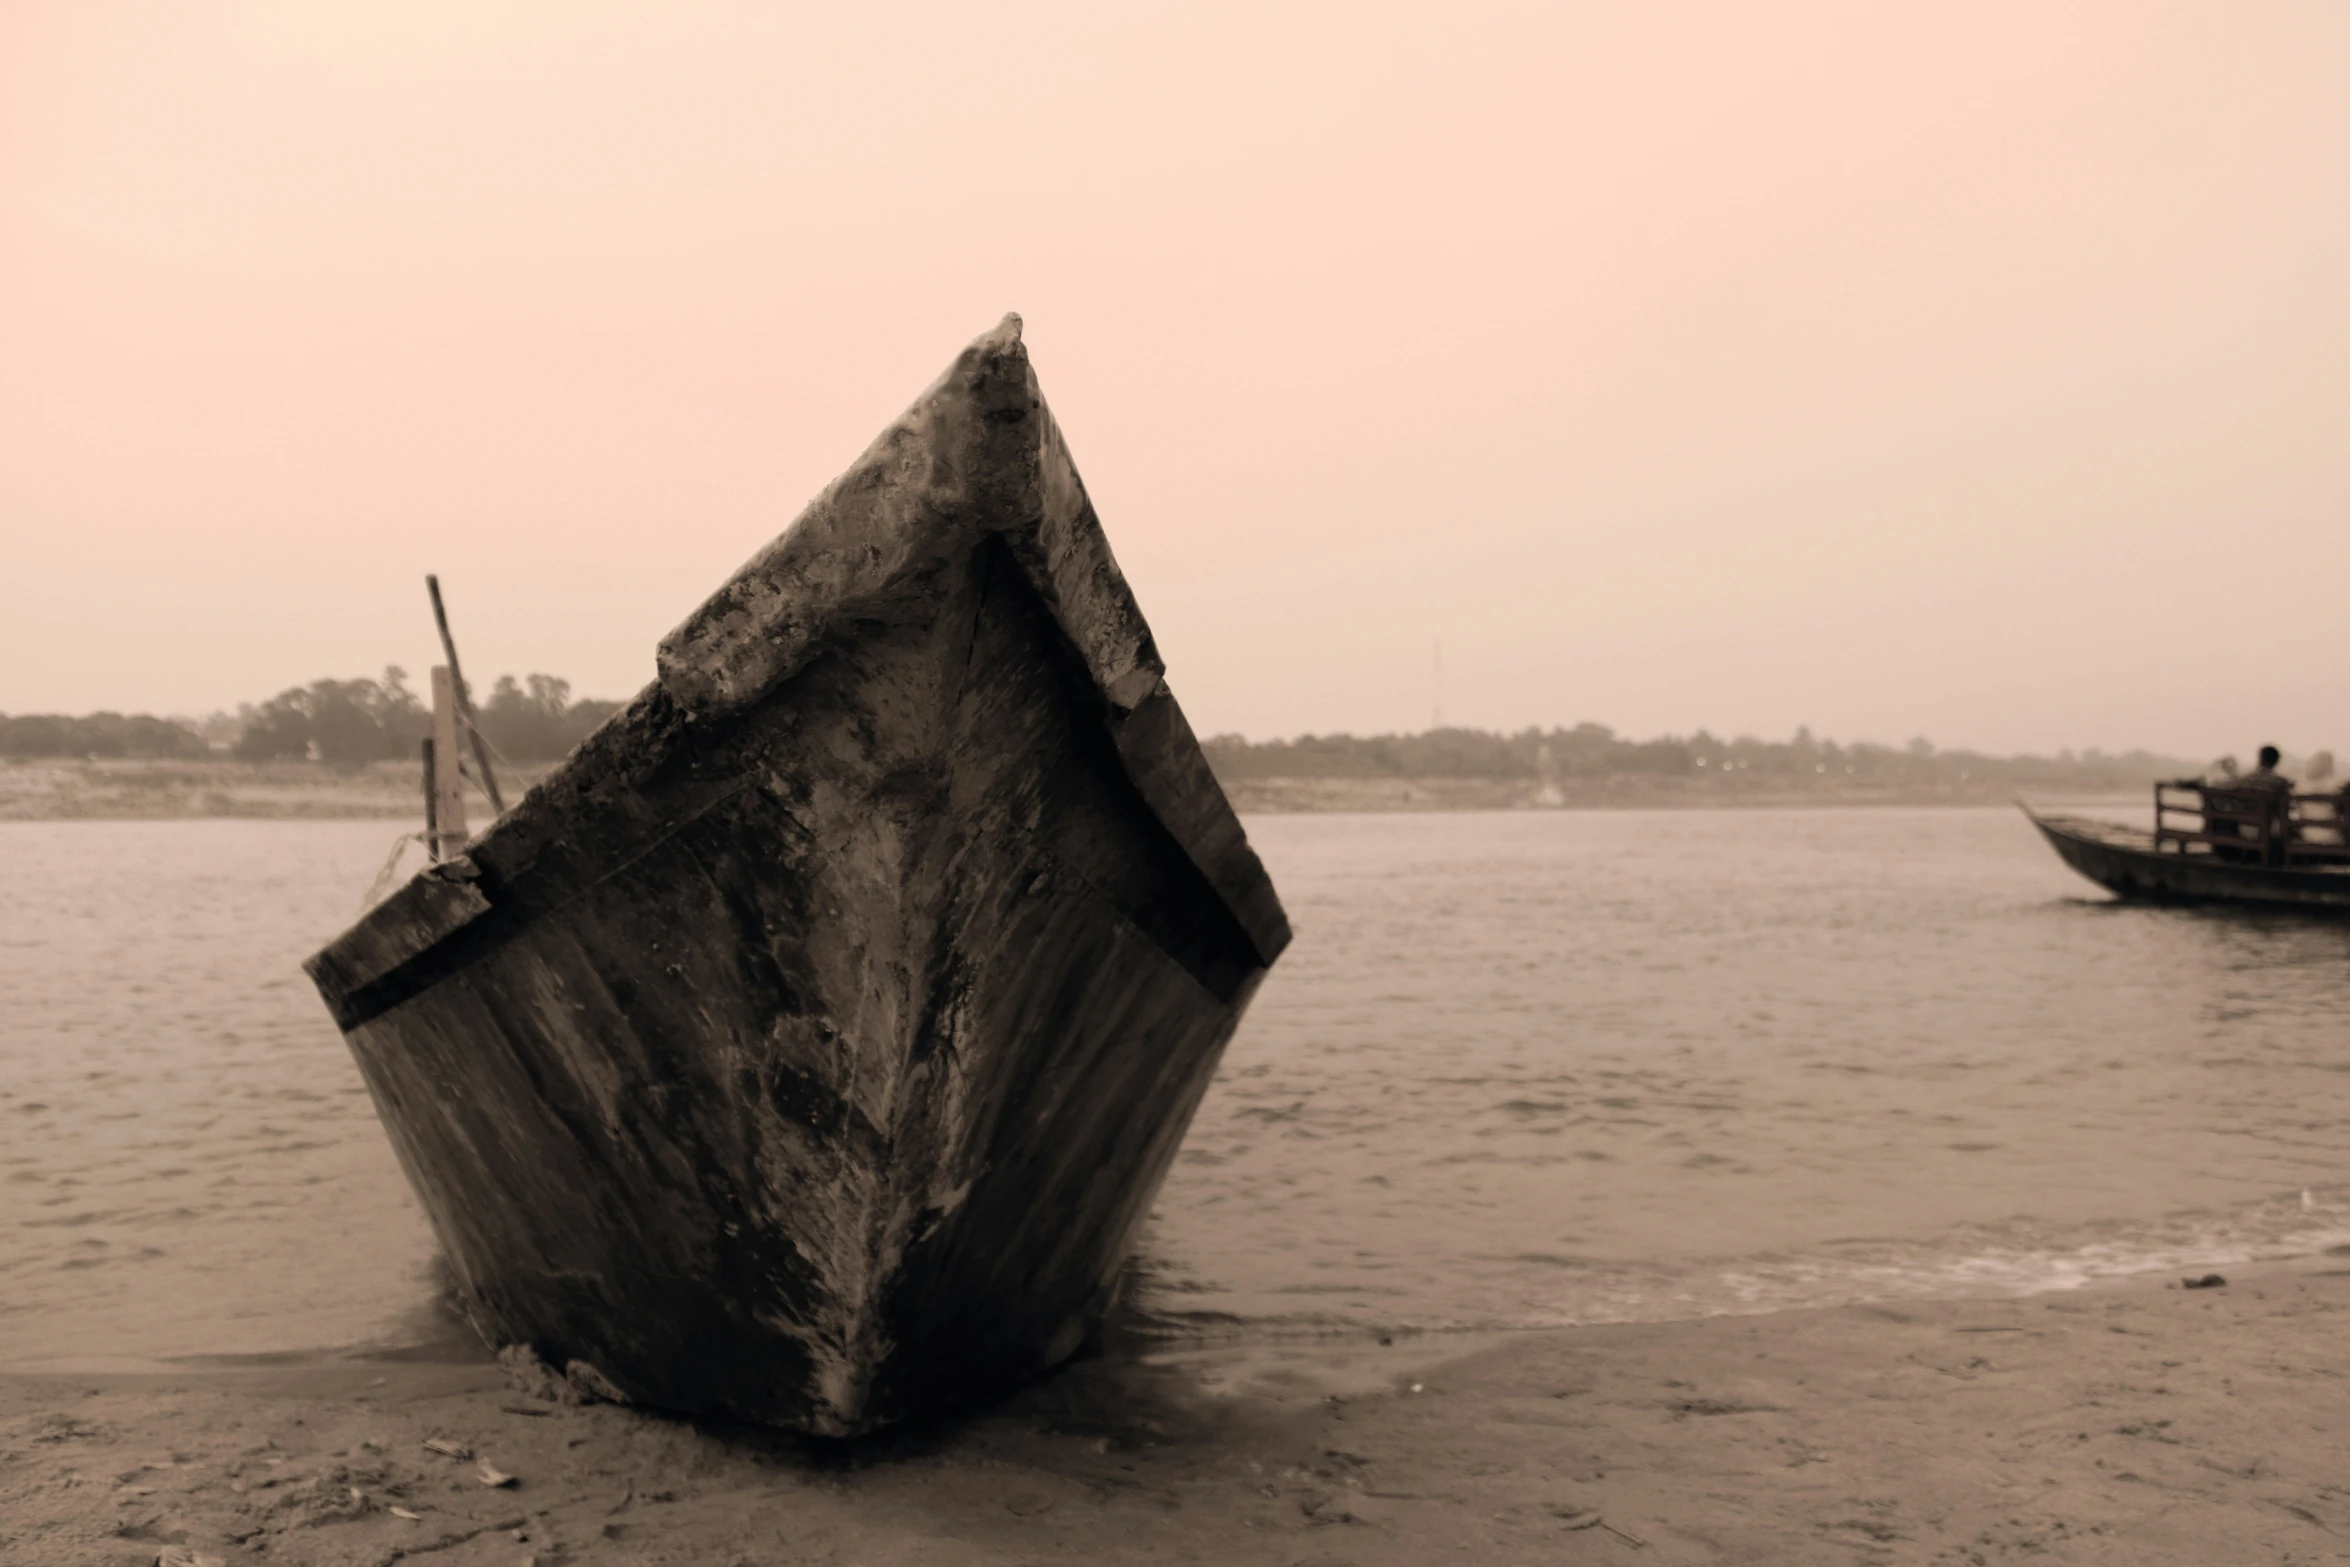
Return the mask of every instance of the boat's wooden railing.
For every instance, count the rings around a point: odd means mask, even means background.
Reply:
[[[2350,789],[2332,794],[2300,794],[2293,797],[2292,834],[2287,842],[2287,864],[2350,864]]]
[[[2201,779],[2158,782],[2154,787],[2156,852],[2208,855],[2232,862],[2287,868],[2350,865],[2350,793],[2318,794],[2204,783]]]

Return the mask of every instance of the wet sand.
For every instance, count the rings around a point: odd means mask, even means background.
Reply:
[[[1271,1357],[1252,1370],[1221,1356],[1158,1366],[1111,1358],[1080,1364],[983,1417],[841,1453],[607,1406],[566,1407],[517,1394],[488,1362],[381,1361],[133,1376],[0,1378],[0,1560],[21,1566],[219,1559],[225,1562],[502,1564],[1031,1563],[1149,1560],[1289,1564],[1479,1562],[2299,1563],[2350,1559],[2350,1480],[2340,1462],[2350,1423],[2350,1263],[2324,1258],[2239,1272],[2225,1288],[2185,1291],[2173,1280],[2021,1299],[1918,1303],[1523,1333],[1460,1356],[1436,1338]],[[426,1448],[429,1439],[472,1451],[462,1460]],[[484,1485],[482,1459],[516,1483]]]

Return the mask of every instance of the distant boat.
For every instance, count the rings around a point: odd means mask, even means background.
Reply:
[[[1250,995],[1290,937],[1282,906],[1194,739],[1009,318],[983,337],[787,529],[663,642],[653,683],[459,856],[421,873],[306,965],[346,1037],[482,1335],[607,1396],[842,1436],[1003,1394],[1075,1353],[1109,1306],[1124,1259]]]
[[[2022,808],[2067,866],[2126,900],[2185,904],[2233,904],[2350,913],[2350,834],[2346,834],[2341,795],[2270,794],[2195,780],[2178,780],[2154,786],[2155,827],[2152,832],[2094,819],[2042,814]]]

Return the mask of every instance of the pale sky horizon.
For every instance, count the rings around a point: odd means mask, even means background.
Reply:
[[[1425,729],[1440,643],[1447,722],[1907,740],[2000,751],[2144,747],[2187,756],[2350,747],[2350,9],[2336,3],[1610,4],[764,7],[0,4],[0,711],[212,711],[311,679],[436,662],[421,576],[441,573],[473,681],[543,669],[615,698],[650,679],[654,643],[803,505],[977,333],[1018,310],[1041,378],[1198,730],[1269,736]]]

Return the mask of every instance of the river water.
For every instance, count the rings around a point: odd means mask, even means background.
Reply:
[[[1238,1035],[1156,1208],[1140,1260],[1142,1322],[1181,1344],[1674,1318],[1898,1296],[2056,1289],[2111,1275],[2315,1252],[2350,1240],[2350,922],[2121,908],[2069,875],[2011,810],[1825,810],[1260,817],[1248,822],[1299,932]],[[401,1344],[441,1333],[433,1246],[342,1045],[297,964],[349,920],[399,828],[389,822],[0,823],[0,1367],[87,1368]]]

